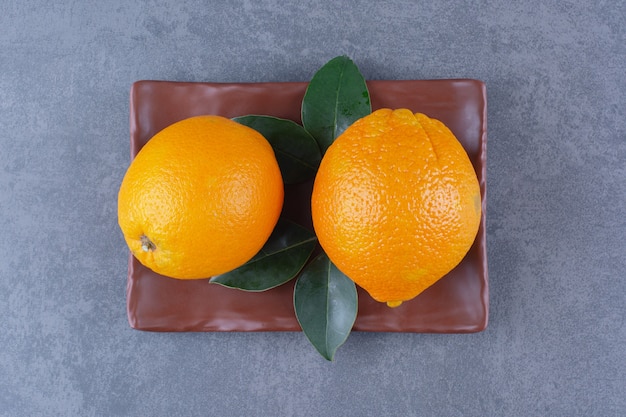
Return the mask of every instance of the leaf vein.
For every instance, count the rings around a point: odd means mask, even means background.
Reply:
[[[274,252],[265,252],[267,255],[261,258],[249,261],[249,262],[245,264],[248,265],[258,262],[267,258],[268,257],[276,255],[283,252],[291,250],[291,249],[299,247],[308,243],[310,243],[316,241],[317,239],[316,237],[312,237],[305,240],[289,246]]]
[[[343,83],[342,83],[347,64],[345,60],[342,63],[342,67],[339,76],[338,84],[335,100],[335,107],[333,117],[334,115],[333,126],[333,134],[332,141],[336,140],[337,134],[337,121],[338,117],[339,99],[340,92],[342,87]]]
[[[299,158],[292,154],[284,151],[280,149],[275,149],[275,152],[278,154],[284,155],[296,161],[302,165],[314,170],[316,169],[316,166],[311,164],[304,160]]]

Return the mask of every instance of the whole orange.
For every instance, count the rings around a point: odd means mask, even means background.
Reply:
[[[283,183],[273,149],[262,135],[250,128],[220,116],[197,116],[175,123],[156,134],[140,151],[130,165],[121,184],[118,201],[118,221],[127,244],[134,255],[142,264],[160,274],[179,279],[191,279],[206,278],[233,270],[251,259],[261,248],[269,237],[278,220],[283,205]]]
[[[357,121],[335,140],[324,155],[315,180],[312,197],[312,215],[314,228],[322,247],[334,264],[345,274],[363,288],[376,300],[394,307],[418,295],[458,265],[473,244],[481,219],[481,198],[478,180],[468,155],[451,131],[439,121],[406,109],[381,109]]]

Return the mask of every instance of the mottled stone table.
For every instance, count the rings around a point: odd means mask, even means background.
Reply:
[[[0,380],[0,416],[8,416],[540,416],[626,416],[626,96],[626,7],[624,1],[479,1],[466,5],[453,1],[232,1],[82,1],[4,0],[0,6]],[[116,192],[129,161],[129,94],[131,83],[140,79],[224,82],[306,81],[325,61],[342,53],[352,57],[368,80],[471,78],[486,82],[488,101],[488,198],[487,237],[489,261],[490,321],[486,331],[470,334],[353,333],[331,364],[320,357],[301,333],[150,333],[130,329],[125,312],[127,250],[116,222]]]

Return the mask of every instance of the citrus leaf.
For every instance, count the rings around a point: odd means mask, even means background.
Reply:
[[[307,266],[296,281],[294,292],[294,306],[297,319],[305,335],[321,355],[328,360],[332,361],[337,348],[345,342],[352,329],[357,314],[358,304],[356,286],[349,278],[339,271],[326,255],[322,253]]]
[[[321,159],[321,153],[316,141],[303,127],[293,121],[269,116],[251,115],[233,118],[234,121],[252,128],[262,134],[268,141],[274,150],[283,177],[283,181],[287,184],[293,184],[305,181],[314,177]]]
[[[277,224],[271,236],[258,254],[245,264],[235,270],[211,278],[210,282],[237,289],[256,292],[263,291],[282,285],[296,276],[304,266],[314,250],[317,240],[314,233],[288,220],[280,219]]]
[[[340,56],[331,60],[316,72],[308,85],[302,104],[302,120],[304,128],[316,139],[323,153],[344,130],[357,120],[371,113],[371,106],[369,92],[364,78],[355,63],[346,56]]]

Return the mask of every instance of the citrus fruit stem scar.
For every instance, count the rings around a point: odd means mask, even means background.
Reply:
[[[142,246],[142,250],[145,252],[154,251],[156,248],[155,244],[146,236],[143,234],[140,238]]]
[[[402,303],[402,301],[388,301],[387,304],[388,307],[393,308],[400,306]]]

